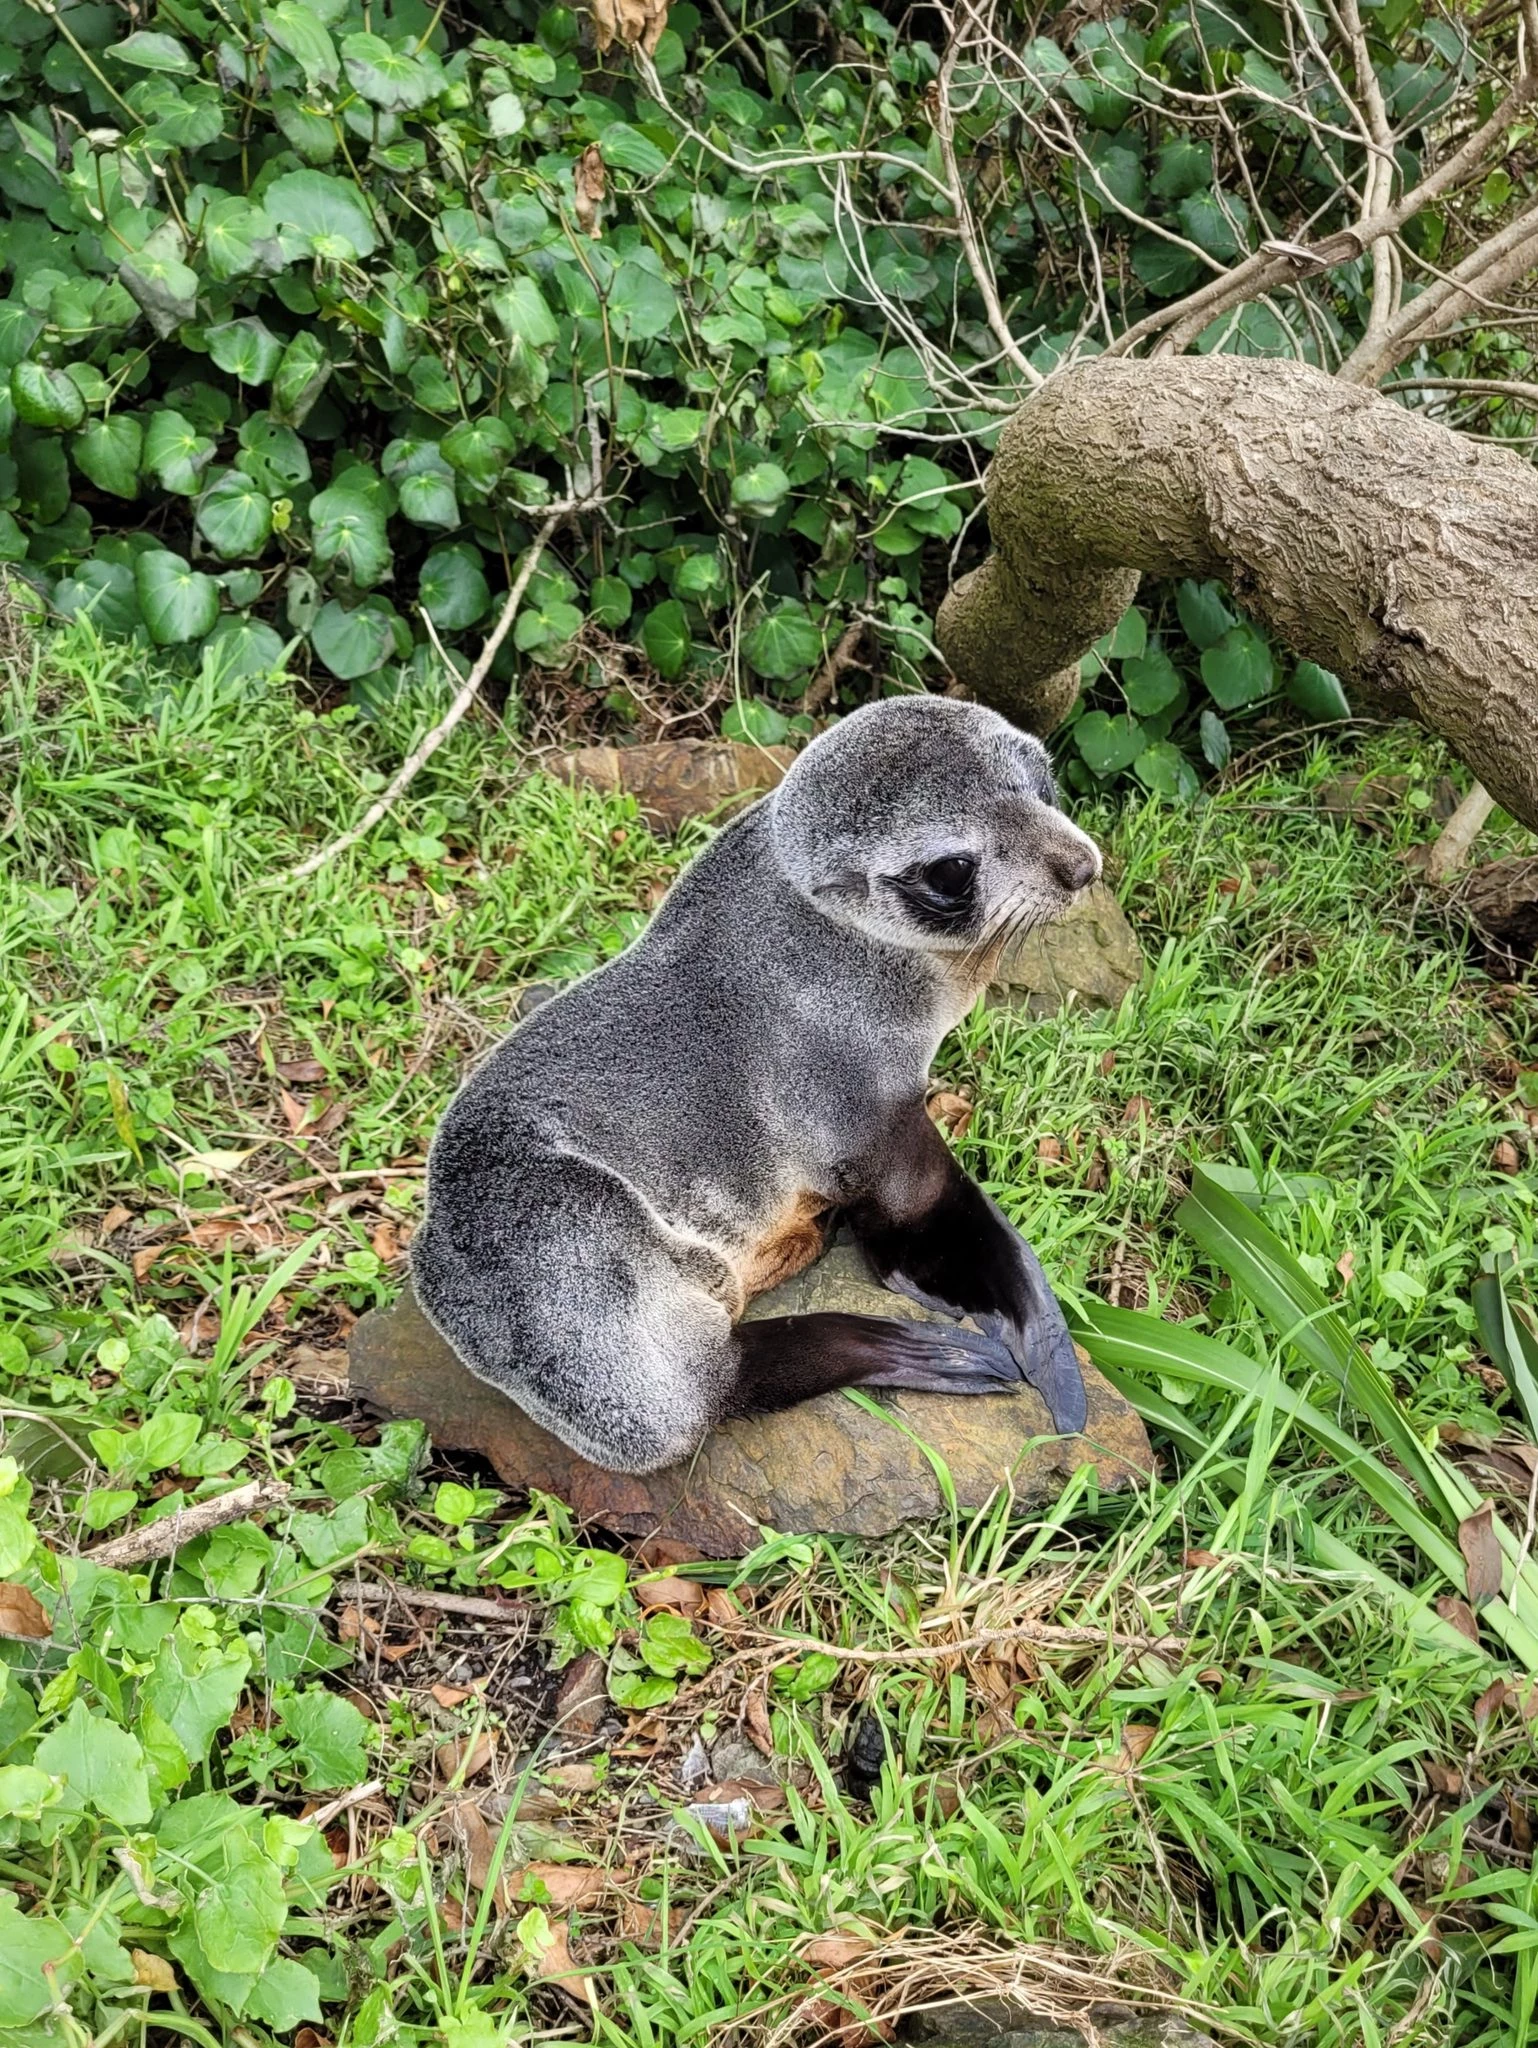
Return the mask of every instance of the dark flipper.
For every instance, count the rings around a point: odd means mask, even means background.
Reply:
[[[1082,1376],[1066,1322],[1034,1252],[989,1197],[962,1171],[921,1106],[916,1106],[893,1131],[891,1157],[871,1167],[870,1193],[852,1205],[848,1216],[858,1239],[885,1285],[932,1308],[972,1317],[984,1331],[1008,1347],[1024,1379],[1041,1394],[1060,1434],[1079,1433],[1088,1417]]]
[[[738,1325],[734,1334],[740,1361],[739,1379],[729,1407],[738,1414],[784,1409],[824,1392],[852,1385],[964,1394],[997,1393],[1019,1385],[1020,1372],[1009,1347],[1001,1338],[951,1326],[837,1312],[749,1320]]]

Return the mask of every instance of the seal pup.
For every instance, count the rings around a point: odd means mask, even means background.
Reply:
[[[644,934],[625,951],[538,1009],[502,1042],[450,1103],[429,1152],[426,1217],[410,1249],[417,1301],[464,1364],[590,1462],[639,1474],[688,1457],[717,1422],[851,1385],[974,1394],[1030,1382],[1064,1434],[1083,1428],[1085,1391],[1064,1318],[1031,1248],[954,1158],[924,1108],[928,1069],[944,1035],[967,1013],[1017,930],[1058,917],[1101,872],[1097,848],[1059,809],[1045,749],[987,708],[915,695],[868,705],[831,726],[800,754],[777,789],[733,820],[677,879]],[[737,1323],[748,1300],[816,1259],[834,1219],[845,1220],[885,1285],[978,1327],[826,1312]]]

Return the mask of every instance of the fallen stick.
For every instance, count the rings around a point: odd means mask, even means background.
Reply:
[[[83,1553],[92,1563],[121,1571],[165,1556],[217,1528],[249,1517],[286,1499],[291,1489],[282,1481],[260,1479],[184,1509],[94,1547]]]
[[[1023,1643],[1044,1648],[1081,1649],[1116,1649],[1142,1652],[1185,1649],[1186,1638],[1170,1634],[1159,1636],[1127,1633],[1108,1628],[1073,1627],[1026,1620],[1005,1628],[984,1630],[959,1640],[878,1650],[836,1645],[811,1638],[781,1636],[763,1631],[759,1645],[797,1654],[822,1653],[840,1660],[864,1664],[903,1663],[968,1653],[1003,1644]]]
[[[425,764],[458,725],[476,697],[515,618],[529,582],[560,520],[599,501],[594,497],[562,501],[550,508],[526,553],[495,624],[471,670],[444,715],[405,760],[393,780],[356,825],[288,871],[278,882],[293,882],[313,874],[362,839],[388,813]]]
[[[527,1603],[513,1600],[500,1601],[481,1597],[408,1587],[394,1581],[338,1585],[335,1597],[360,1605],[383,1605],[397,1599],[407,1607],[419,1607],[471,1618],[500,1621],[511,1621],[527,1613]]]
[[[377,1796],[383,1789],[383,1780],[376,1779],[358,1786],[337,1796],[311,1813],[302,1816],[304,1823],[322,1832],[343,1813]]]

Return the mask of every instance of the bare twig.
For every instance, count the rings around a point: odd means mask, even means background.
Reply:
[[[358,1583],[338,1588],[338,1594],[356,1605],[386,1605],[399,1601],[403,1606],[420,1608],[481,1620],[511,1622],[527,1616],[527,1603],[511,1600],[500,1600],[406,1586],[394,1581]]]
[[[497,620],[478,657],[445,714],[413,750],[381,796],[372,804],[359,823],[291,869],[281,880],[292,883],[318,871],[363,838],[389,812],[425,764],[458,725],[476,697],[515,618],[532,575],[554,531],[561,521],[600,502],[593,496],[562,501],[550,507],[525,555]]]
[[[1472,785],[1444,826],[1429,855],[1425,871],[1428,882],[1440,885],[1449,883],[1461,868],[1481,830],[1496,806],[1496,801],[1477,780]]]
[[[122,1571],[166,1556],[212,1530],[250,1517],[287,1499],[290,1489],[284,1482],[260,1479],[176,1512],[84,1552],[93,1564]]]
[[[1026,1620],[995,1629],[985,1629],[958,1640],[880,1650],[833,1644],[808,1637],[782,1636],[764,1631],[759,1646],[797,1655],[812,1653],[826,1654],[846,1662],[870,1665],[901,1663],[966,1654],[1004,1644],[1022,1643],[1049,1649],[1156,1651],[1181,1651],[1187,1638],[1171,1634],[1128,1633],[1109,1628],[1073,1627]]]
[[[360,1785],[335,1797],[324,1805],[304,1816],[305,1823],[323,1832],[343,1813],[376,1797],[382,1792],[384,1781],[376,1779]]]

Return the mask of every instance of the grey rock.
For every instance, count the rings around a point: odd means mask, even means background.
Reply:
[[[1097,1007],[1116,1007],[1142,977],[1144,961],[1140,943],[1115,897],[1103,881],[1095,884],[1061,921],[1028,931],[1008,948],[987,997],[990,1004],[1024,1008],[1037,1015],[1053,1014],[1071,1000]]]
[[[888,1397],[885,1413],[873,1413],[841,1394],[827,1395],[780,1414],[734,1420],[711,1435],[691,1462],[643,1476],[616,1474],[589,1464],[531,1421],[511,1401],[469,1374],[417,1309],[408,1289],[391,1309],[361,1318],[348,1343],[352,1394],[384,1415],[421,1418],[440,1446],[483,1453],[509,1488],[548,1491],[567,1501],[582,1518],[623,1535],[666,1536],[712,1556],[738,1556],[757,1545],[762,1525],[790,1533],[839,1532],[872,1537],[946,1512],[934,1470],[912,1431],[945,1460],[962,1511],[981,1508],[1008,1478],[1022,1507],[1056,1496],[1072,1469],[1093,1461],[1102,1487],[1121,1487],[1152,1469],[1147,1435],[1135,1411],[1083,1358],[1089,1413],[1084,1435],[1058,1440],[1034,1390],[965,1398],[909,1393]],[[854,1246],[839,1243],[819,1263],[753,1303],[750,1314],[781,1315],[831,1309],[923,1318],[928,1313],[878,1286]]]
[[[900,2042],[925,2044],[925,2048],[1086,2048],[1086,2033],[1033,2016],[1026,2005],[1009,1999],[990,1998],[973,2001],[958,1999],[907,2017],[898,2030]],[[1088,2015],[1101,2048],[1219,2048],[1210,2035],[1195,2031],[1179,2018],[1165,2014],[1133,2012],[1124,2007],[1096,2007]]]

